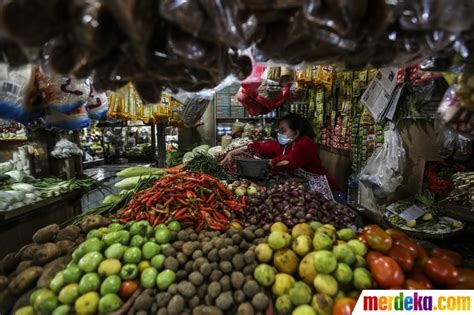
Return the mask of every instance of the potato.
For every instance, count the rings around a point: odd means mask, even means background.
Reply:
[[[11,310],[15,303],[17,299],[10,293],[8,289],[6,289],[0,292],[0,314],[10,314]]]
[[[32,288],[43,271],[42,267],[34,266],[28,268],[15,277],[10,283],[8,289],[13,295],[18,296],[22,294],[28,290],[28,289]]]
[[[138,296],[134,303],[134,306],[136,310],[149,310],[153,302],[155,296],[152,289],[146,289]]]
[[[35,252],[35,254],[33,258],[33,261],[35,265],[43,265],[60,256],[61,252],[60,247],[53,243],[46,243],[41,245],[39,249]]]
[[[16,311],[17,310],[22,307],[27,306],[30,304],[29,301],[31,293],[36,289],[31,289],[21,295],[21,297],[17,299],[16,303],[14,305],[12,310],[12,314],[14,314]]]
[[[90,230],[97,229],[101,227],[105,227],[109,225],[111,222],[111,220],[102,216],[98,215],[89,215],[84,218],[81,223],[81,228],[84,233],[88,233]]]
[[[40,288],[43,287],[48,287],[51,281],[58,272],[64,269],[65,269],[66,265],[69,263],[70,259],[69,257],[60,257],[50,262],[46,265],[45,264],[44,269],[40,277],[37,282],[36,286]]]
[[[74,241],[78,238],[81,233],[81,229],[79,227],[72,225],[70,225],[58,231],[56,238],[56,241],[62,241],[66,240],[70,241]]]
[[[76,244],[72,241],[68,240],[60,240],[62,241],[57,241],[56,244],[60,249],[61,253],[61,255],[66,255],[72,252]]]
[[[41,245],[39,245],[35,243],[31,243],[22,247],[18,252],[16,256],[21,257],[21,260],[33,260],[33,257],[36,251]]]
[[[20,261],[20,257],[18,257],[16,253],[9,253],[3,258],[0,264],[0,271],[1,271],[5,274],[7,274],[14,270],[16,268]]]
[[[18,275],[19,274],[26,269],[34,265],[32,260],[27,260],[25,261],[21,261],[18,265],[15,271]]]
[[[1,291],[7,287],[9,282],[8,278],[5,276],[0,276],[0,291]]]
[[[46,243],[54,240],[56,236],[60,229],[59,225],[55,224],[52,224],[40,229],[34,234],[32,238],[35,243],[40,244]]]
[[[196,294],[196,288],[191,282],[187,281],[181,281],[178,285],[178,292],[184,297],[188,299],[192,297]]]
[[[167,307],[167,310],[169,314],[181,314],[181,313],[183,310],[185,305],[185,301],[183,297],[179,294],[172,297]]]

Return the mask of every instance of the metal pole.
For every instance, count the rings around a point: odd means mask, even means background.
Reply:
[[[165,128],[165,124],[161,123],[160,123],[156,125],[157,143],[157,154],[158,158],[157,163],[158,167],[165,167],[166,161],[166,141]]]
[[[153,154],[153,156],[152,158],[156,167],[158,159],[157,158],[156,141],[156,125],[154,124],[150,124],[151,132],[151,146]]]

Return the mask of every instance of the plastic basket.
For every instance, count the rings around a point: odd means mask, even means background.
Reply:
[[[238,172],[241,177],[256,178],[265,178],[270,159],[253,159],[237,157],[235,159],[236,161]]]

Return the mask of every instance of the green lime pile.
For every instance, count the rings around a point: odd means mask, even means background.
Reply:
[[[176,279],[175,272],[164,267],[166,257],[161,253],[163,248],[170,245],[172,238],[172,232],[179,232],[182,226],[174,220],[166,225],[162,224],[154,228],[146,221],[140,221],[123,225],[118,223],[113,223],[105,227],[92,230],[88,233],[85,241],[76,248],[72,254],[72,260],[65,269],[57,273],[49,284],[48,288],[37,289],[30,296],[30,305],[17,310],[15,315],[36,314],[50,314],[57,315],[74,313],[81,314],[109,313],[119,310],[130,296],[137,290],[138,286],[145,288],[157,288],[165,291]]]

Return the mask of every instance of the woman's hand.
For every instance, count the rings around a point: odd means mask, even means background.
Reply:
[[[228,152],[225,157],[220,163],[222,165],[231,161],[233,157],[234,156],[244,152],[247,148],[247,146],[244,146],[239,148]]]
[[[232,151],[231,151],[227,153],[225,157],[220,163],[220,165],[223,165],[231,161],[233,157]]]

